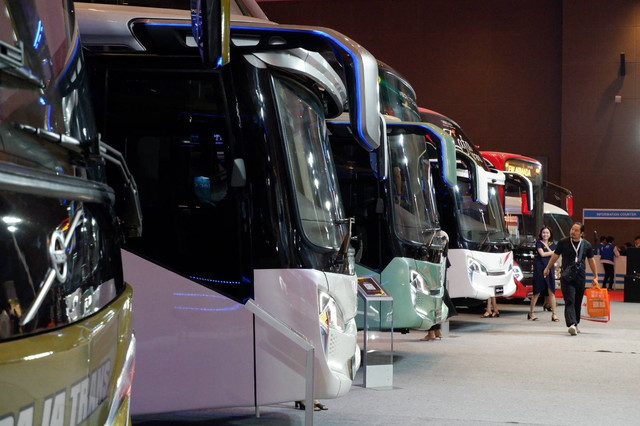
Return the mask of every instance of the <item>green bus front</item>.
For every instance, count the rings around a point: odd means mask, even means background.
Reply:
[[[331,126],[332,133],[331,140],[347,215],[355,217],[354,232],[359,245],[356,270],[358,277],[373,277],[393,299],[393,311],[390,303],[373,302],[365,309],[363,300],[359,300],[357,323],[359,328],[363,328],[365,311],[367,316],[367,324],[374,328],[403,330],[427,329],[446,320],[448,311],[443,302],[448,238],[441,230],[433,191],[431,162],[434,158],[442,164],[449,162],[449,168],[455,171],[455,155],[452,141],[434,127],[418,125],[419,115],[414,92],[409,83],[388,66],[379,62],[379,80],[380,108],[386,122],[386,135],[379,148],[371,153],[358,151],[346,131],[336,124]],[[449,150],[443,149],[446,140],[451,145]]]

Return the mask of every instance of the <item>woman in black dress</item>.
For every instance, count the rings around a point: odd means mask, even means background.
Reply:
[[[551,320],[555,322],[559,321],[555,313],[556,308],[555,289],[555,276],[553,264],[551,267],[549,275],[545,278],[543,273],[555,249],[555,245],[553,241],[551,230],[547,227],[543,226],[540,231],[536,245],[536,250],[534,271],[533,280],[533,294],[530,305],[530,310],[526,319],[534,321],[538,319],[534,312],[534,308],[541,293],[547,292],[549,297],[550,306],[552,313]]]

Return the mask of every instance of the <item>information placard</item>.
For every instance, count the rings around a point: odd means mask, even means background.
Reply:
[[[358,277],[358,291],[369,297],[384,297],[388,296],[387,294],[374,277]]]

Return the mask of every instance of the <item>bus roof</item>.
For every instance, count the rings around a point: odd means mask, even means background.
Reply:
[[[379,112],[378,81],[378,68],[375,57],[363,47],[348,37],[330,28],[289,25],[281,25],[267,20],[252,18],[242,15],[231,15],[230,41],[232,46],[247,52],[268,51],[275,49],[286,50],[311,47],[316,54],[330,50],[343,61],[348,87],[350,122],[357,139],[366,150],[376,149],[380,143],[383,118]],[[181,49],[195,48],[195,42],[190,38],[191,16],[190,11],[169,9],[86,3],[76,3],[83,46],[104,51],[111,48],[116,51],[126,49],[142,52],[152,49],[162,51],[168,49],[170,53],[174,53],[167,44],[175,43]],[[180,37],[164,37],[159,43],[146,33],[152,27],[155,35],[160,28],[173,30]],[[140,38],[144,33],[148,39],[146,43]]]
[[[434,124],[451,134],[458,150],[474,160],[483,170],[488,171],[490,170],[480,152],[465,133],[461,126],[453,120],[446,116],[435,111],[420,107],[419,110],[420,116],[422,121]]]
[[[533,158],[518,154],[513,153],[490,151],[481,151],[481,154],[496,168],[500,170],[504,170],[504,164],[506,160],[512,159],[516,159],[529,162],[534,163],[541,166],[541,163],[537,160]]]

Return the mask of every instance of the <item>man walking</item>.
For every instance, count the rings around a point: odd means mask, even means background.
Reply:
[[[543,273],[544,277],[548,276],[550,267],[562,256],[561,289],[565,304],[564,315],[569,334],[573,336],[579,333],[578,325],[580,321],[581,304],[585,289],[585,259],[587,259],[593,275],[592,287],[598,286],[597,269],[592,245],[583,238],[584,230],[584,224],[576,222],[571,226],[570,236],[560,240]]]

